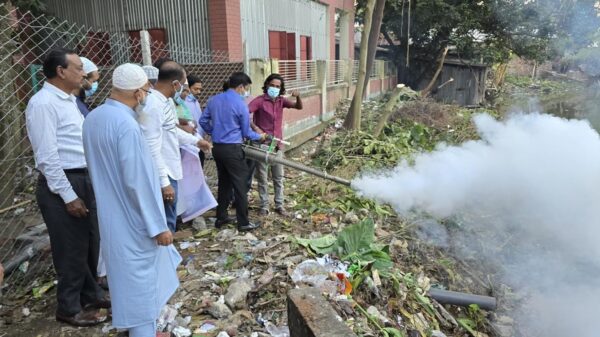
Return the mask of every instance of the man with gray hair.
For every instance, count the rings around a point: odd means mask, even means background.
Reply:
[[[176,269],[182,259],[172,244],[173,238],[166,222],[159,178],[150,150],[137,121],[144,107],[150,86],[146,75],[140,66],[127,63],[115,68],[112,81],[113,87],[110,98],[86,118],[83,127],[83,142],[92,181],[96,189],[102,251],[106,264],[109,287],[111,291],[113,327],[129,329],[129,337],[156,337],[156,322],[162,309],[179,285]]]
[[[58,281],[56,294],[57,298],[56,320],[77,326],[90,326],[104,322],[107,318],[94,309],[100,307],[109,308],[110,303],[96,282],[96,270],[98,262],[98,251],[99,239],[94,194],[88,173],[82,140],[82,126],[84,118],[78,108],[72,93],[79,90],[86,74],[80,57],[73,51],[62,48],[57,48],[50,51],[44,59],[43,70],[46,80],[41,90],[32,97],[25,112],[27,131],[32,147],[35,159],[36,169],[40,172],[37,185],[36,198],[50,237],[53,262]]]

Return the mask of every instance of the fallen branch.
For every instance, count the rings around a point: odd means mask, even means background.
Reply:
[[[0,214],[2,214],[9,211],[26,205],[32,202],[32,200],[26,200],[21,202],[20,202],[11,206],[1,209],[0,210]]]
[[[401,95],[404,90],[405,86],[404,84],[398,84],[392,93],[388,101],[383,108],[383,112],[376,126],[373,131],[373,136],[377,138],[381,133],[390,117],[395,110],[398,101]]]
[[[442,71],[446,56],[449,50],[449,47],[445,47],[440,58],[439,64],[433,77],[429,83],[426,88],[421,91],[421,96],[423,97],[427,97],[431,91],[441,72]]]

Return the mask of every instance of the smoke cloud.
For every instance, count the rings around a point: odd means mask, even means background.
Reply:
[[[586,120],[569,120],[542,114],[516,114],[501,122],[482,113],[473,118],[481,139],[456,146],[440,145],[435,151],[418,155],[411,163],[404,161],[391,171],[367,174],[353,181],[353,186],[363,195],[392,205],[401,214],[412,216],[417,212],[425,212],[436,218],[460,218],[464,238],[448,238],[444,226],[431,230],[431,222],[425,222],[430,228],[421,232],[438,237],[442,247],[448,244],[458,247],[460,252],[485,259],[499,268],[505,283],[526,292],[528,296],[516,316],[521,316],[530,336],[562,337],[567,336],[600,337],[600,329],[595,325],[596,308],[600,300],[600,243],[600,137]]]

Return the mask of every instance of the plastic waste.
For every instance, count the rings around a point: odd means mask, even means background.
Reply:
[[[110,324],[105,324],[102,328],[101,330],[103,334],[107,334],[113,329],[115,328]]]
[[[188,337],[192,335],[192,332],[188,329],[181,326],[177,326],[172,330],[172,334],[176,337]]]
[[[209,322],[206,322],[201,325],[196,332],[201,333],[207,333],[212,331],[218,327],[214,324]]]
[[[294,283],[300,283],[302,282],[317,287],[321,285],[327,279],[330,272],[327,268],[322,265],[317,261],[313,260],[305,260],[296,267],[292,273],[291,277]]]
[[[166,329],[169,331],[171,331],[173,327],[173,323],[177,317],[178,311],[175,306],[167,304],[161,311],[157,324],[157,331],[163,331]]]
[[[352,290],[351,286],[347,279],[349,273],[347,272],[348,266],[340,261],[332,259],[327,254],[324,257],[313,260],[306,260],[299,264],[292,273],[291,277],[295,284],[304,283],[318,288],[322,291],[334,296],[340,293],[349,294]],[[330,280],[331,274],[334,274],[334,280]]]
[[[267,321],[265,324],[265,328],[269,334],[273,337],[289,337],[290,335],[289,327],[288,326],[284,326],[278,327],[272,323]]]

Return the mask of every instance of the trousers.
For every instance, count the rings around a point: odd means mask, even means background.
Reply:
[[[129,337],[154,337],[156,336],[156,332],[157,326],[156,322],[152,322],[150,323],[128,329],[129,335]]]
[[[244,152],[241,144],[213,144],[213,156],[217,167],[218,179],[218,193],[217,220],[220,221],[227,219],[228,215],[227,210],[232,199],[232,194],[235,198],[235,203],[237,222],[238,226],[244,226],[249,223],[248,216],[248,201],[247,199],[248,187],[247,183],[249,174]]]
[[[95,303],[104,296],[104,292],[99,286],[96,281],[99,252],[99,234],[96,205],[93,189],[89,176],[86,172],[66,173],[68,179],[78,197],[82,199],[89,211],[88,215],[84,218],[73,217],[68,213],[64,202],[59,195],[51,192],[44,176],[40,174],[37,184],[36,199],[46,225],[50,239],[53,262],[58,281],[56,294],[57,298],[57,313],[67,316],[71,316],[81,311],[83,306]]]
[[[164,201],[164,205],[167,225],[171,232],[176,233],[177,211],[177,207],[176,209],[177,204],[178,184],[176,180],[174,180],[169,177],[170,184],[173,188],[175,192],[175,196],[173,202]]]
[[[269,209],[269,201],[268,180],[269,170],[273,181],[274,191],[274,198],[275,208],[282,208],[284,200],[284,187],[283,183],[284,177],[284,168],[282,164],[271,163],[267,164],[258,162],[255,165],[256,169],[255,176],[257,180],[260,200],[260,205],[261,209]],[[281,158],[283,157],[283,151],[277,151],[277,156]]]

